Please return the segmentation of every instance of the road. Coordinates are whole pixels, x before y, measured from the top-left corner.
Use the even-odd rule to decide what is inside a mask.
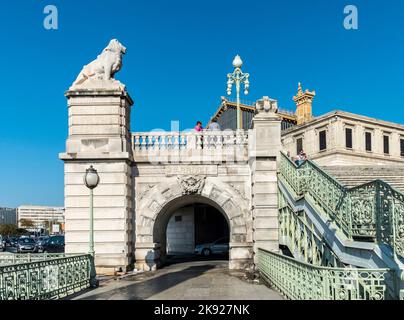
[[[99,288],[80,295],[73,298],[75,300],[283,300],[282,296],[277,292],[262,284],[250,283],[243,279],[243,274],[239,272],[228,271],[228,261],[194,261],[190,262],[177,263],[156,271],[138,274],[124,277],[118,280],[114,279],[101,281]]]

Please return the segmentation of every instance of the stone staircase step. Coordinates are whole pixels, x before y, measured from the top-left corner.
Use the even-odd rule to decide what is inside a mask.
[[[321,167],[324,171],[337,180],[343,185],[347,187],[354,187],[376,180],[382,180],[398,190],[404,192],[404,166],[378,166],[376,165],[371,167],[367,166],[325,166]]]

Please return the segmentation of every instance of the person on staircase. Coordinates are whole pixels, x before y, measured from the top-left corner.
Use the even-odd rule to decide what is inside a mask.
[[[302,150],[301,150],[299,154],[298,154],[296,158],[295,163],[297,166],[301,166],[304,162],[308,160],[307,154]]]

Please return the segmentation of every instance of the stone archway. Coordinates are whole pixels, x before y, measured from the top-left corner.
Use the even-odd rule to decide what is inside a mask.
[[[230,231],[229,269],[243,269],[251,266],[253,257],[252,242],[252,220],[248,201],[235,189],[231,185],[209,177],[194,176],[186,177],[172,177],[161,182],[136,195],[136,243],[135,247],[136,269],[153,270],[161,266],[164,262],[165,249],[163,237],[168,220],[174,210],[188,204],[197,203],[203,203],[213,206],[223,214],[228,222]]]
[[[221,207],[209,199],[198,195],[185,195],[177,199],[174,199],[163,208],[158,215],[154,223],[153,234],[153,242],[159,245],[160,260],[161,264],[165,264],[167,251],[167,226],[170,219],[175,212],[180,209],[189,205],[199,204],[204,204],[214,208],[222,214],[226,221],[230,231],[230,227],[231,223]],[[224,236],[229,236],[229,232]]]

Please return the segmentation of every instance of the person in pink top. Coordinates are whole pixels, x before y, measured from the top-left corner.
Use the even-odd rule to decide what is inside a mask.
[[[201,132],[203,130],[202,123],[203,122],[198,121],[194,129],[195,129],[196,132]]]

